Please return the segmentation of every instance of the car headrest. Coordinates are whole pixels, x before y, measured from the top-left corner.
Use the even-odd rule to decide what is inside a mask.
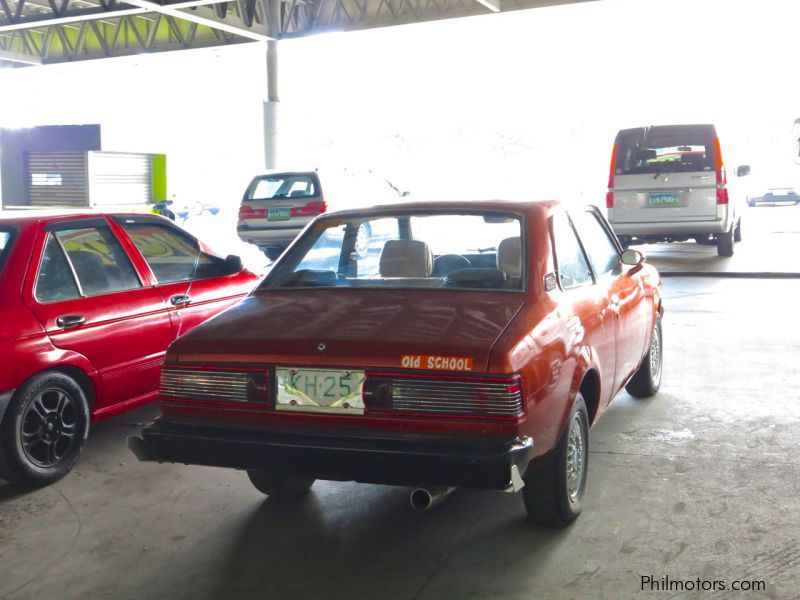
[[[497,253],[497,268],[508,276],[517,277],[521,276],[522,267],[521,252],[521,242],[520,237],[511,237],[502,240],[498,246]]]
[[[386,277],[430,277],[433,267],[433,256],[426,243],[416,240],[388,240],[384,246],[380,259],[380,275]]]

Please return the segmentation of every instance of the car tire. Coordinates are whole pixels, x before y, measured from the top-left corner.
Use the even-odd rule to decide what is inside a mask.
[[[356,237],[354,249],[359,259],[363,259],[367,257],[369,250],[371,231],[369,224],[363,222],[359,227],[356,233]]]
[[[741,222],[741,218],[737,223],[736,227],[734,229],[734,242],[737,243],[742,241]]]
[[[563,432],[556,447],[544,461],[525,476],[525,486],[522,491],[522,495],[529,522],[549,527],[564,527],[575,521],[582,511],[588,468],[588,414],[583,395],[577,393]]]
[[[45,372],[31,378],[16,391],[11,400],[0,428],[0,470],[11,483],[27,487],[39,487],[51,484],[63,478],[75,465],[88,433],[90,418],[88,403],[84,391],[74,379],[60,372]]]
[[[734,253],[734,232],[733,227],[730,230],[720,235],[717,240],[717,254],[722,257],[732,257]]]
[[[247,470],[247,474],[254,487],[267,496],[278,498],[287,498],[298,497],[308,493],[316,479],[312,478],[299,477],[283,473],[261,470]]]
[[[661,385],[663,361],[663,340],[661,318],[660,314],[656,319],[648,351],[638,369],[625,388],[630,395],[637,398],[645,398],[650,397],[657,393]]]
[[[277,247],[264,247],[263,251],[268,260],[273,262],[277,260],[283,252],[285,248]]]

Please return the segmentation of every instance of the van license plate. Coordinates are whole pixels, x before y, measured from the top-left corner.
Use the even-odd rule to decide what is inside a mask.
[[[681,206],[681,201],[680,194],[674,193],[661,193],[657,194],[648,194],[648,206],[653,207],[664,207]]]
[[[268,220],[288,220],[291,216],[291,212],[290,208],[269,208],[268,211]]]
[[[325,412],[359,414],[363,414],[364,410],[362,391],[365,375],[364,371],[303,369],[299,368],[276,368],[277,388],[276,409],[290,411]]]

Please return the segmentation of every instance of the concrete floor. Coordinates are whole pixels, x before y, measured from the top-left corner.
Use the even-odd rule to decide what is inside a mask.
[[[641,598],[641,575],[679,579],[765,580],[767,592],[737,595],[717,593],[714,597],[800,599],[800,381],[797,309],[800,280],[750,280],[673,277],[665,280],[665,367],[662,391],[651,400],[637,401],[623,393],[592,431],[586,511],[570,529],[555,531],[528,526],[520,497],[459,489],[438,508],[423,514],[409,508],[406,489],[346,483],[317,482],[306,500],[293,505],[266,499],[251,486],[243,473],[218,469],[137,463],[124,440],[158,412],[151,407],[96,426],[76,470],[56,486],[25,494],[0,481],[0,598],[400,598]]]

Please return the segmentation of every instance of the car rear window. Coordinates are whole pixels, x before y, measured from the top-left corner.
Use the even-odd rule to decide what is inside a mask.
[[[5,257],[10,253],[12,242],[12,232],[7,229],[0,229],[0,270],[5,262]]]
[[[247,200],[261,200],[295,198],[312,198],[318,196],[318,187],[315,176],[311,174],[280,174],[259,177],[253,181],[248,191]]]
[[[615,175],[637,174],[654,174],[671,172],[714,171],[714,145],[715,132],[713,126],[702,126],[660,126],[623,130],[619,132],[616,141],[617,152],[615,166]]]
[[[284,257],[258,289],[322,287],[327,288],[412,288],[463,290],[473,289],[516,291],[522,290],[525,269],[523,229],[520,216],[512,214],[484,213],[475,214],[405,213],[367,217],[338,218],[334,217],[319,220]]]

